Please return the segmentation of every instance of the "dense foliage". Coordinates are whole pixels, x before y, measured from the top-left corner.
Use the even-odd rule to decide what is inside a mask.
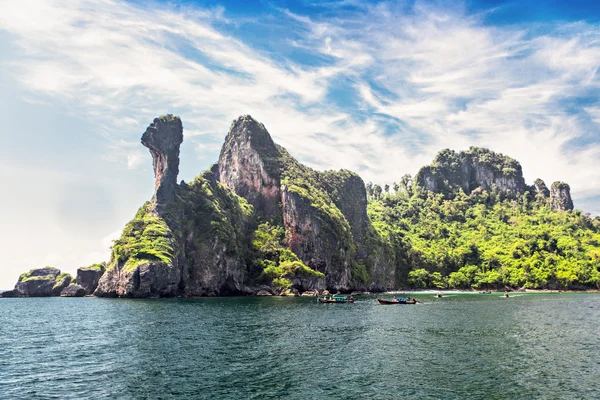
[[[493,287],[564,288],[600,287],[600,218],[592,219],[578,211],[552,211],[543,195],[536,200],[530,192],[510,198],[504,198],[499,194],[477,189],[469,197],[462,191],[454,198],[449,199],[442,193],[421,192],[411,195],[404,190],[370,200],[368,211],[375,228],[389,244],[402,249],[410,270],[405,282],[416,288],[489,288]]]
[[[141,264],[148,261],[161,261],[168,264],[175,255],[173,240],[173,236],[169,228],[163,219],[148,212],[149,202],[146,202],[138,211],[133,220],[128,223],[123,230],[121,237],[113,243],[111,262],[110,268],[119,263],[126,270],[132,270]]]
[[[247,135],[253,148],[258,152],[269,176],[280,182],[284,195],[294,200],[294,212],[317,226],[319,248],[330,272],[351,266],[351,280],[354,287],[372,288],[408,285],[417,288],[497,288],[506,286],[532,288],[571,288],[600,287],[600,218],[593,219],[576,211],[558,211],[552,201],[570,202],[569,185],[559,182],[552,185],[552,194],[540,179],[532,186],[525,185],[519,162],[501,154],[474,147],[464,152],[445,150],[439,153],[432,164],[421,169],[416,178],[406,175],[393,185],[364,184],[359,176],[347,170],[319,172],[299,163],[282,147],[275,145],[262,123],[253,128],[238,126],[228,135],[223,151],[234,147],[239,135]],[[168,264],[201,265],[214,261],[215,249],[222,248],[231,259],[242,261],[249,284],[266,284],[281,288],[291,287],[297,278],[323,278],[323,273],[307,266],[290,249],[290,232],[284,232],[282,213],[263,213],[219,182],[213,171],[206,171],[191,182],[177,185],[174,201],[158,216],[147,202],[124,230],[122,237],[114,243],[111,264],[130,270],[144,262],[163,262]],[[563,199],[553,194],[563,190]]]
[[[106,262],[100,262],[102,263],[97,263],[87,266],[78,268],[78,270],[87,271],[102,271],[106,269]]]
[[[263,283],[270,284],[275,287],[289,287],[293,285],[291,279],[298,276],[311,277],[324,277],[323,273],[314,270],[305,265],[292,251],[285,247],[284,242],[285,233],[283,228],[279,226],[273,226],[268,223],[264,223],[259,225],[254,234],[252,242],[252,247],[255,252],[253,259],[254,265],[259,268],[260,272],[259,280]]]
[[[281,184],[286,185],[289,192],[297,194],[304,199],[317,211],[317,218],[320,219],[327,234],[335,236],[337,240],[347,244],[348,247],[352,246],[352,242],[350,234],[350,225],[330,195],[327,190],[328,184],[333,178],[334,172],[325,173],[314,170],[298,162],[284,149],[279,147],[281,166],[282,164],[281,177]]]
[[[51,266],[47,266],[43,268],[44,272],[49,272],[45,275],[37,275],[38,269],[32,269],[29,271],[21,274],[19,280],[21,282],[25,282],[39,280],[39,281],[46,280],[54,280],[59,276],[64,274],[59,274],[60,270]]]
[[[213,244],[211,239],[216,238],[233,254],[242,255],[250,234],[248,230],[248,221],[253,218],[253,208],[245,199],[236,195],[222,184],[216,180],[212,172],[206,171],[191,182],[180,186],[176,193],[176,200],[169,206],[166,217],[175,229],[176,234],[180,236],[179,241],[183,243],[189,235],[193,235],[193,240],[198,247]]]
[[[56,282],[53,288],[53,289],[57,289],[65,286],[69,284],[75,280],[73,278],[69,273],[63,272],[56,277]]]

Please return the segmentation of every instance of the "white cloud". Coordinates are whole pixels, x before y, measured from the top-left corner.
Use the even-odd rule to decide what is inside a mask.
[[[127,165],[128,169],[135,169],[142,165],[143,161],[143,156],[140,151],[136,151],[127,155]]]

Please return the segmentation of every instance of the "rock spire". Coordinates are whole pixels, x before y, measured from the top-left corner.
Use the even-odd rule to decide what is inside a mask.
[[[179,170],[179,162],[180,146],[183,140],[183,129],[181,119],[177,116],[168,114],[157,118],[149,125],[141,139],[141,143],[150,150],[153,160],[153,166],[156,180],[155,185],[155,192],[153,198],[153,204],[155,209],[158,213],[173,199]]]
[[[566,183],[557,181],[552,184],[550,192],[550,202],[552,210],[562,211],[573,210],[574,207],[570,192],[570,186]]]

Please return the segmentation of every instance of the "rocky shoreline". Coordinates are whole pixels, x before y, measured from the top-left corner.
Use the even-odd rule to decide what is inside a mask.
[[[14,289],[0,292],[0,298],[47,297],[99,297],[94,295],[99,280],[104,272],[102,263],[92,266],[79,268],[77,272],[77,278],[72,280],[71,275],[61,273],[58,269],[51,267],[35,269],[21,275]],[[248,293],[239,296],[256,297],[269,297],[273,296],[290,297],[313,297],[334,294],[327,290],[308,290],[302,292],[294,288],[274,288],[266,286],[255,288],[248,288]],[[445,289],[432,288],[428,289],[415,289],[407,288],[405,289],[391,290],[379,292],[344,292],[353,296],[368,295],[418,293],[477,293],[481,291],[473,288],[471,290]],[[600,293],[599,289],[582,289],[578,290],[560,289],[520,289],[508,289],[507,292],[530,293],[540,294],[547,293]],[[171,296],[181,298],[226,297],[232,296],[221,296],[213,292],[202,296]],[[496,288],[487,291],[493,293],[504,293],[507,288]],[[96,271],[95,274],[89,271]],[[58,277],[62,275],[63,279]]]
[[[62,273],[59,269],[48,266],[43,268],[33,269],[25,273],[21,274],[13,290],[11,290],[0,293],[0,297],[6,298],[11,297],[82,297],[93,294],[97,287],[99,279],[105,273],[105,263],[78,268],[75,279],[69,273]]]

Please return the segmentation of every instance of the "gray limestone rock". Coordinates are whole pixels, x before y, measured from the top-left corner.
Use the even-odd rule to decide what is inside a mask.
[[[238,195],[245,198],[262,214],[269,217],[280,212],[279,153],[275,144],[263,124],[256,121],[249,115],[244,115],[233,121],[219,156],[218,167],[218,180],[230,188]]]
[[[180,118],[171,114],[155,118],[142,136],[141,143],[149,149],[153,159],[153,166],[156,180],[153,201],[154,207],[159,214],[169,202],[173,199],[179,170],[179,162],[180,146],[183,140],[183,126]]]
[[[87,293],[86,289],[81,286],[76,284],[73,284],[66,287],[61,291],[60,296],[63,297],[84,297]]]
[[[62,290],[70,284],[72,280],[71,274],[63,273],[58,269],[53,267],[45,267],[43,268],[33,269],[26,273],[21,274],[14,288],[15,295],[21,297],[40,297],[59,296]]]
[[[567,183],[557,181],[552,184],[550,194],[550,199],[551,209],[559,211],[564,211],[573,210],[574,207],[570,192],[570,187]]]
[[[85,290],[87,294],[93,294],[98,286],[98,283],[105,271],[106,267],[105,263],[98,264],[94,264],[86,267],[82,267],[78,268],[76,280],[77,284],[81,286]]]

